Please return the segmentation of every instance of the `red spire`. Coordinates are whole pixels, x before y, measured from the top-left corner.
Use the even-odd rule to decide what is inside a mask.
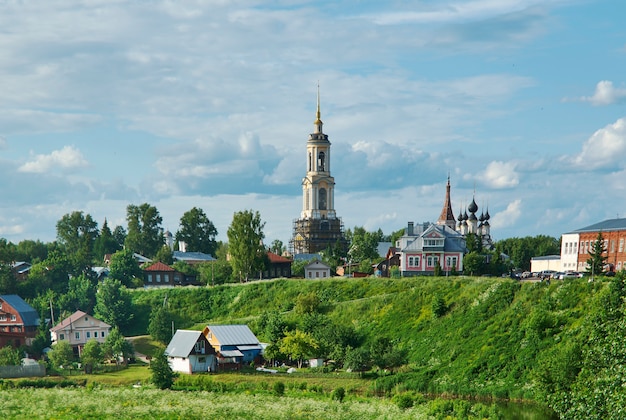
[[[441,213],[437,222],[438,225],[446,225],[455,230],[456,225],[456,221],[453,212],[450,197],[450,177],[448,176],[446,188],[446,194],[444,204]]]

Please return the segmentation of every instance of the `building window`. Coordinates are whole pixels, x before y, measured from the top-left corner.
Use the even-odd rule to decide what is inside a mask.
[[[0,321],[7,321],[7,319],[6,315],[0,315]]]
[[[16,321],[16,316],[15,314],[11,314],[11,321]]]
[[[80,332],[75,332],[75,339],[78,340],[80,339]]]
[[[98,336],[98,331],[94,331],[94,338],[97,338]]]
[[[161,282],[161,276],[160,274],[156,274],[156,282]]]
[[[148,274],[148,282],[150,282],[151,284],[152,280],[152,274]]]
[[[613,240],[611,240],[610,245],[611,251],[609,252],[614,253],[615,251],[615,241]]]
[[[316,277],[319,277],[319,271],[316,271]]]
[[[64,334],[60,334],[59,337],[60,340],[64,340],[65,338]]]
[[[618,252],[623,252],[624,246],[624,240],[622,237],[619,242],[619,247]]]
[[[86,337],[87,339],[91,338],[91,334],[88,330],[86,333]]]
[[[434,265],[434,260],[432,256],[428,256],[427,259],[427,266],[429,267],[433,267]]]
[[[205,350],[205,342],[203,341],[197,341],[195,345],[195,352],[204,354]]]
[[[169,283],[169,274],[164,274],[164,281],[165,283]]]

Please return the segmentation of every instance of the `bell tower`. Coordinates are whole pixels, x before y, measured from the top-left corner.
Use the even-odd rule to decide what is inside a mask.
[[[331,144],[323,130],[323,123],[321,119],[319,84],[318,86],[316,118],[314,122],[314,131],[309,136],[306,146],[306,174],[302,181],[302,209],[300,218],[294,221],[293,236],[290,242],[290,247],[293,254],[316,253],[330,247],[338,246],[347,247],[347,242],[344,236],[342,219],[337,218],[334,206],[334,195],[335,181],[331,174]]]

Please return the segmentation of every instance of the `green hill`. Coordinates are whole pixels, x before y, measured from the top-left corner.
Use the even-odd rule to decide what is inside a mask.
[[[328,357],[339,359],[346,356],[347,346],[370,348],[382,338],[406,355],[408,362],[391,375],[380,372],[374,375],[376,392],[391,393],[412,390],[426,393],[535,400],[549,404],[564,417],[623,418],[625,404],[622,387],[626,380],[626,326],[623,315],[626,292],[622,275],[610,279],[554,281],[550,283],[520,283],[510,279],[458,277],[383,279],[276,280],[210,288],[185,288],[133,291],[133,299],[137,309],[135,334],[146,333],[151,306],[162,305],[165,298],[175,316],[177,328],[199,328],[208,323],[246,322],[261,340],[272,341],[271,316],[280,316],[282,328],[306,330],[342,343],[342,348],[326,347]]]

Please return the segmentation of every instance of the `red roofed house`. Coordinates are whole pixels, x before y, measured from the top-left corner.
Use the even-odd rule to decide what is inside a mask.
[[[262,276],[264,278],[287,278],[291,277],[291,266],[292,260],[281,256],[269,251],[267,253],[268,260],[268,264],[265,271],[263,271]]]
[[[184,275],[165,264],[160,262],[156,262],[143,269],[144,273],[144,287],[171,287],[177,285],[182,285],[184,282]]]
[[[110,325],[82,311],[78,310],[55,326],[50,329],[51,336],[51,340],[53,344],[60,341],[68,341],[75,353],[80,356],[85,345],[89,340],[94,339],[100,343],[104,343],[111,329]]]

